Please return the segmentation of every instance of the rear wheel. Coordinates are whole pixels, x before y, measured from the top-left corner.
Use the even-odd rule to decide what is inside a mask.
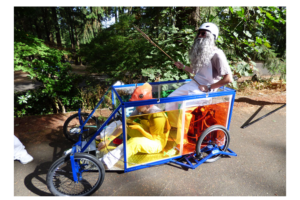
[[[81,131],[79,127],[80,127],[79,115],[76,113],[68,118],[65,122],[63,128],[63,132],[66,138],[70,140],[70,141],[74,143],[78,141],[80,131]],[[98,126],[98,121],[96,117],[92,116],[86,124],[83,129],[84,130],[82,134],[84,139],[85,138],[89,136],[87,135],[90,135],[96,132],[99,125]],[[87,113],[80,113],[81,117],[81,119],[83,122],[88,118],[89,114]]]
[[[78,182],[74,182],[73,177],[70,155],[68,155],[59,159],[53,163],[48,172],[46,180],[48,188],[53,195],[58,196],[85,196],[93,194],[102,184],[104,180],[105,174],[105,170],[102,163],[94,156],[84,153],[75,153],[74,158],[76,167],[78,172],[77,173]]]
[[[230,136],[228,131],[224,126],[218,125],[213,125],[208,128],[202,133],[197,142],[196,149],[196,157],[198,158],[202,158],[202,159],[206,157],[211,153],[214,148],[218,148],[221,151],[226,151],[229,145],[230,141]],[[206,162],[211,163],[209,162],[214,162],[220,158],[222,154],[217,154],[208,159]]]

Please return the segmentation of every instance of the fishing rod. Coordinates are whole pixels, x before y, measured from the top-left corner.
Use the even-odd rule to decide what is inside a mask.
[[[138,26],[133,25],[134,28],[141,33],[141,35],[153,45],[159,49],[161,51],[169,58],[174,62],[177,62],[172,58],[157,45],[142,31],[137,27]],[[188,74],[189,77],[193,80],[200,86],[202,84],[199,84],[194,78],[194,74],[193,76],[190,72],[183,70],[184,71]]]

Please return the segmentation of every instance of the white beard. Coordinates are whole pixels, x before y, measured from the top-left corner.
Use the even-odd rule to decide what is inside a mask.
[[[200,71],[203,67],[209,63],[214,54],[213,53],[213,52],[216,48],[214,41],[214,36],[209,32],[206,33],[207,36],[204,38],[196,38],[194,41],[194,43],[189,53],[191,64],[192,69],[193,67],[193,73],[196,73]]]

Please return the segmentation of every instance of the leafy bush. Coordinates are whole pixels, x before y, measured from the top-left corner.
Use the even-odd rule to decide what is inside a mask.
[[[36,93],[28,91],[25,95],[18,96],[19,99],[31,99],[36,96],[41,102],[45,98],[54,105],[56,112],[66,112],[66,106],[72,106],[81,102],[79,90],[75,86],[80,78],[75,75],[70,73],[71,67],[69,63],[62,62],[64,52],[47,46],[45,45],[43,40],[29,34],[19,31],[15,31],[14,52],[14,70],[21,70],[29,73],[30,79],[35,78],[44,84]],[[51,111],[46,106],[43,110]],[[29,104],[27,108],[32,107]],[[38,114],[41,111],[37,111]]]
[[[229,60],[233,70],[238,77],[251,75],[256,70],[254,61],[258,60],[264,61],[264,65],[272,74],[280,72],[282,74],[282,78],[285,78],[286,74],[285,70],[286,66],[285,59],[285,54],[286,44],[285,39],[286,27],[285,23],[286,13],[285,9],[277,7],[231,7],[225,8],[219,7],[218,11],[220,14],[216,21],[220,28],[220,35],[217,41],[218,45],[224,50],[228,60]]]
[[[173,62],[159,50],[144,39],[141,34],[128,23],[123,22],[122,20],[129,20],[120,17],[120,23],[117,23],[109,28],[102,31],[97,37],[93,39],[91,43],[81,46],[80,56],[87,60],[91,66],[91,71],[106,74],[112,78],[108,80],[111,84],[116,80],[120,80],[126,83],[132,83],[136,81],[154,81],[159,77],[161,81],[164,80],[176,80],[188,78],[186,74],[174,67]],[[163,27],[158,37],[153,36],[157,33],[150,33],[145,31],[153,41],[175,60],[179,60],[187,64],[189,63],[188,58],[187,51],[190,46],[195,36],[191,29],[185,29],[180,31],[173,26],[169,27]]]

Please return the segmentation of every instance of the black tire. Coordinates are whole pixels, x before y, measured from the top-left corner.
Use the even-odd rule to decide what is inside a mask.
[[[52,164],[47,174],[46,180],[47,186],[51,193],[56,196],[87,196],[93,194],[102,184],[104,180],[105,174],[105,170],[103,165],[96,157],[89,154],[83,153],[75,153],[74,157],[75,159],[75,163],[79,163],[79,171],[84,170],[81,175],[82,175],[82,179],[77,183],[73,181],[73,177],[71,165],[70,154],[59,159]],[[94,173],[98,172],[98,174]]]
[[[204,150],[203,148],[204,148],[208,145],[217,145],[220,150],[225,152],[227,149],[229,145],[230,141],[230,135],[228,131],[224,126],[218,125],[213,125],[208,128],[202,133],[197,142],[196,149],[196,157],[202,159],[209,155],[211,151],[200,152]],[[210,158],[205,162],[209,163],[214,162],[220,158],[222,156],[219,154]],[[222,140],[221,142],[219,141]]]
[[[63,128],[63,132],[66,138],[72,142],[74,143],[78,141],[79,135],[80,134],[71,133],[70,130],[79,126],[80,124],[78,113],[76,113],[68,118],[65,122]],[[86,124],[84,128],[85,131],[83,133],[83,138],[85,138],[92,134],[96,132],[99,127],[98,121],[96,117],[92,116]],[[84,121],[85,121],[89,115],[88,113],[82,113],[80,114],[83,122]]]

